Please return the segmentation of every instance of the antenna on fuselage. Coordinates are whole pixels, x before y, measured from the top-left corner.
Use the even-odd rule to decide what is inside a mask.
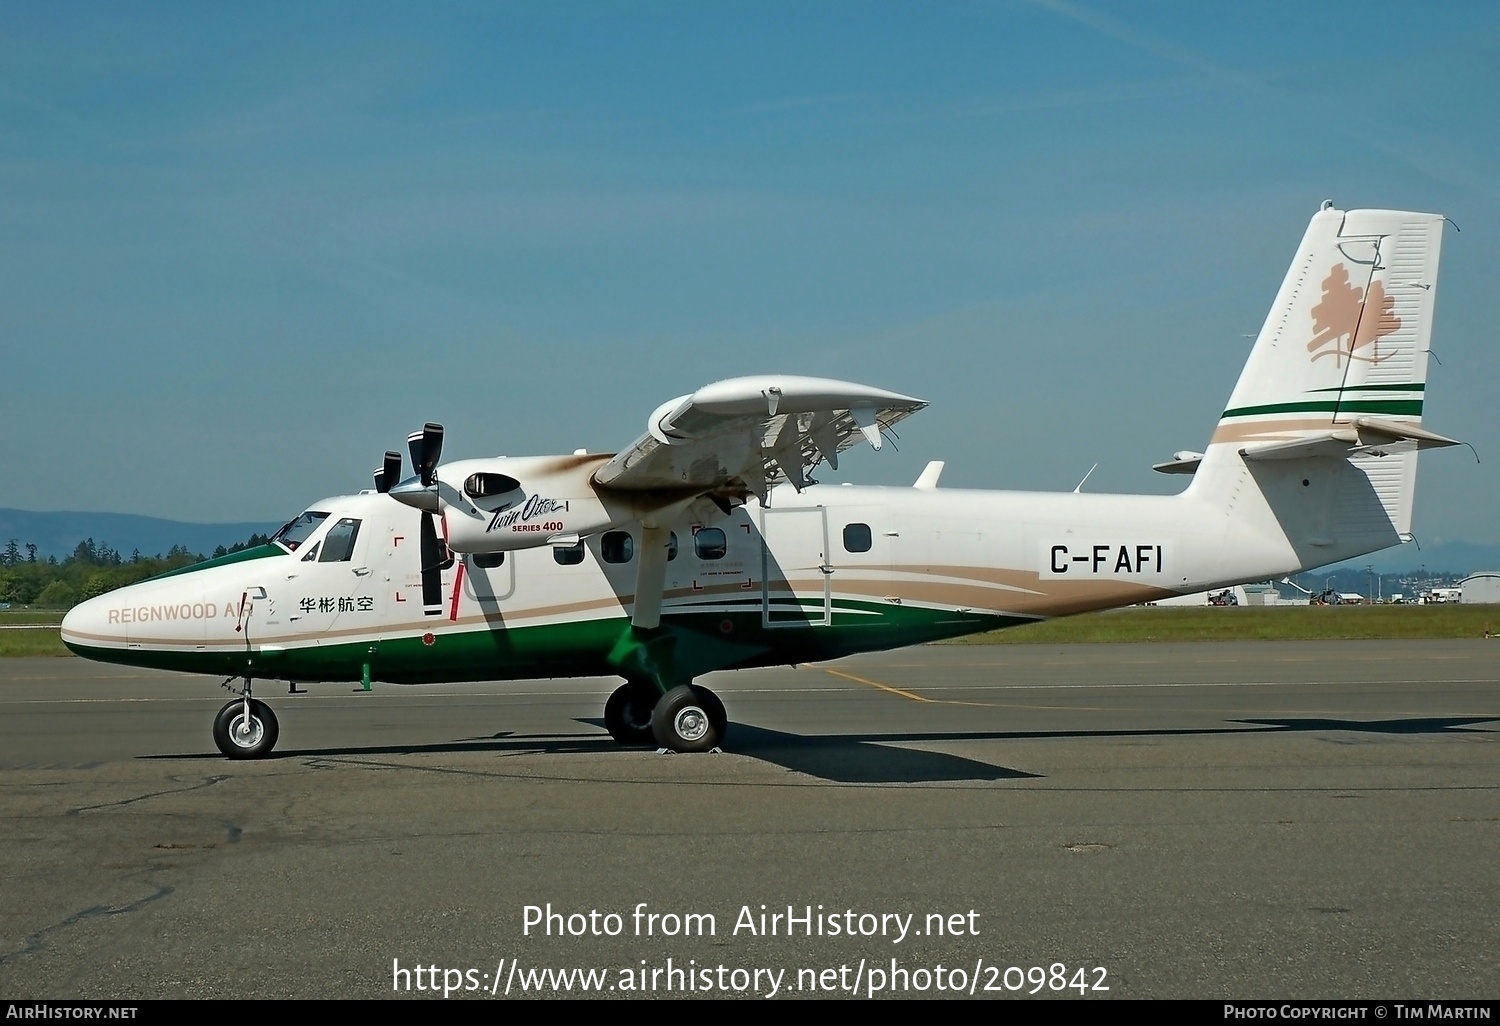
[[[1088,479],[1097,468],[1099,464],[1096,462],[1086,474],[1073,491],[1074,494],[1080,494],[1083,487]]]

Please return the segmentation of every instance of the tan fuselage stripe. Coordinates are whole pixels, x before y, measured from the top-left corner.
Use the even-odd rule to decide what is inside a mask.
[[[898,599],[928,606],[1043,617],[1058,616],[1147,601],[1178,593],[1170,589],[1129,582],[1043,580],[1033,571],[923,564],[890,567],[870,566],[850,567],[834,592],[834,598]],[[627,593],[522,609],[498,608],[492,613],[467,616],[455,620],[434,618],[318,632],[319,640],[343,639],[479,626],[531,625],[526,621],[605,610],[624,615],[635,597]],[[128,645],[183,647],[219,651],[244,648],[245,638],[142,637],[129,639]],[[666,591],[667,600],[695,597],[760,596],[761,588],[746,589],[737,582],[697,588],[679,588]],[[822,577],[773,582],[772,596],[800,593],[804,598],[822,591]],[[298,633],[253,636],[250,641],[257,646],[305,642],[309,635]],[[125,638],[69,630],[68,636],[82,642],[98,642],[120,646]],[[935,576],[966,578],[976,583],[952,583],[931,579]]]

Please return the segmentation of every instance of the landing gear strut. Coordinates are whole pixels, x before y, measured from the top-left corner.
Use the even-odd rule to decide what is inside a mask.
[[[265,758],[273,750],[279,735],[279,724],[270,707],[250,696],[250,679],[246,678],[241,696],[228,701],[216,715],[213,726],[213,734],[216,745],[227,758],[236,760]]]

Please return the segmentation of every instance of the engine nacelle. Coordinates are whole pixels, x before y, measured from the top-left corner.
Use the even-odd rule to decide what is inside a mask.
[[[536,457],[501,457],[453,462],[439,469],[438,495],[449,547],[460,553],[482,553],[522,549],[559,543],[604,531],[638,518],[642,514],[641,502],[646,496],[601,495],[592,484],[593,473],[612,457],[608,454]]]

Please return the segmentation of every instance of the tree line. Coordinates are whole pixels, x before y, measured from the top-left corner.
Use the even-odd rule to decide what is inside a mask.
[[[184,545],[174,545],[166,554],[144,555],[137,548],[127,557],[109,545],[97,543],[91,538],[80,541],[71,554],[61,561],[54,555],[39,559],[37,544],[22,544],[12,537],[0,551],[0,607],[6,604],[65,609],[85,600],[175,569],[268,543],[270,536],[254,534],[247,540],[229,547],[218,546],[210,557],[193,553]]]

